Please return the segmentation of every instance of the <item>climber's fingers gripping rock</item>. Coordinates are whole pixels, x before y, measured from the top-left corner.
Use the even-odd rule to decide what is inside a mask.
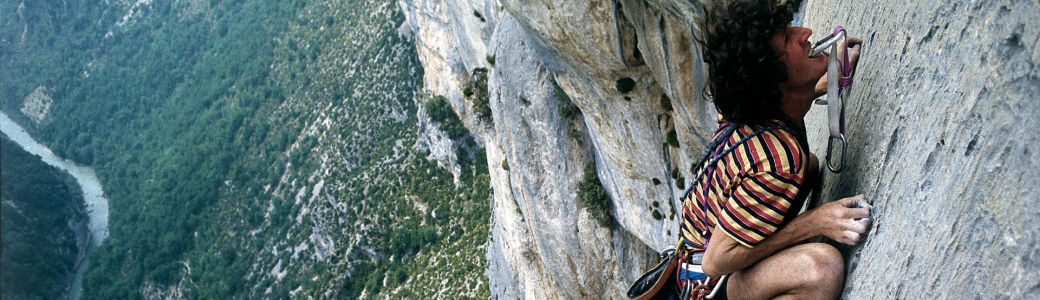
[[[871,214],[872,206],[868,203],[863,195],[857,195],[857,196],[846,198],[825,204],[818,208],[813,214],[815,226],[818,230],[820,235],[826,236],[836,241],[847,244],[854,244],[858,243],[869,228],[872,222]]]

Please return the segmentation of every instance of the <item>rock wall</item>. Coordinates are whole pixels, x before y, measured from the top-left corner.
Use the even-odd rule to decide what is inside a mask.
[[[688,1],[616,1],[588,3],[550,0],[530,1],[400,0],[414,32],[425,74],[425,90],[432,95],[445,95],[468,126],[485,142],[495,194],[488,271],[493,297],[543,299],[622,298],[627,285],[655,260],[653,252],[675,243],[677,220],[672,213],[690,169],[714,126],[715,113],[711,104],[700,99],[704,69],[692,35],[699,9]],[[943,298],[954,295],[1033,297],[1039,292],[1037,227],[1030,225],[1038,219],[1038,150],[1028,134],[1038,121],[1037,19],[1038,2],[974,1],[860,4],[808,1],[804,24],[821,32],[840,23],[867,42],[849,106],[849,169],[838,175],[828,174],[820,199],[832,199],[865,192],[878,209],[874,230],[864,245],[844,249],[850,258],[846,298]],[[585,164],[594,164],[610,199],[615,226],[601,227],[579,203],[576,188]],[[475,68],[488,68],[493,122],[479,120],[461,90]],[[813,149],[821,158],[826,146],[825,109],[816,109],[807,120]],[[448,139],[430,139],[431,149],[451,149]],[[617,82],[626,77],[636,83],[631,91],[618,90]],[[565,118],[563,108],[572,106],[581,111],[574,119]],[[674,129],[679,147],[667,145],[666,136]],[[446,150],[434,157],[451,161],[451,150]]]
[[[847,108],[850,139],[847,171],[827,176],[821,199],[831,199],[864,192],[874,204],[876,220],[865,244],[844,251],[850,259],[844,299],[1040,298],[1040,209],[1040,149],[1034,137],[1040,121],[1040,47],[1040,4],[1036,1],[894,1],[857,5],[827,0],[806,3],[804,25],[817,30],[813,37],[821,37],[828,28],[843,24],[851,34],[864,38],[861,63]],[[818,155],[826,150],[825,110],[816,109],[806,123],[818,125],[810,128],[810,142]]]

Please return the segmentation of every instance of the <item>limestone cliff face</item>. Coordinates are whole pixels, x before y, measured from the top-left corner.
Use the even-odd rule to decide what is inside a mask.
[[[1036,1],[886,1],[881,5],[850,5],[842,1],[808,1],[804,21],[819,37],[828,29],[840,24],[864,39],[863,57],[848,104],[849,140],[848,170],[838,175],[828,174],[821,199],[833,199],[863,192],[874,203],[876,220],[871,234],[862,245],[846,249],[848,273],[844,299],[977,298],[1040,299],[1040,203],[1040,149],[1035,138],[1040,116],[1040,19],[1040,4]],[[816,154],[825,151],[825,110],[816,110],[808,121],[810,141]]]
[[[693,163],[714,127],[715,109],[700,97],[704,68],[692,36],[699,9],[688,1],[530,1],[400,0],[413,31],[425,71],[424,86],[431,95],[445,95],[468,126],[483,139],[495,192],[488,274],[494,297],[539,299],[622,298],[627,285],[655,260],[654,252],[675,243],[677,219],[672,213]],[[960,294],[1023,297],[1040,293],[1036,271],[1040,263],[1037,221],[1038,152],[1028,130],[1038,126],[1037,20],[1039,5],[1035,2],[961,1],[941,6],[933,2],[838,5],[833,1],[808,1],[804,23],[820,32],[839,24],[865,39],[864,56],[849,106],[849,168],[843,174],[828,176],[820,198],[828,200],[865,192],[878,211],[873,233],[861,247],[845,249],[850,258],[846,298],[937,297]],[[612,203],[613,228],[601,227],[579,203],[576,188],[586,164],[594,164]],[[476,68],[487,68],[493,122],[479,119],[461,90]],[[824,110],[817,109],[808,120],[812,149],[821,156],[826,145]],[[451,163],[451,141],[429,134],[434,156]],[[674,129],[680,146],[667,145],[666,134]],[[636,83],[630,91],[617,89],[622,78]],[[581,113],[569,119],[562,112],[573,105]],[[951,280],[938,274],[956,274]]]

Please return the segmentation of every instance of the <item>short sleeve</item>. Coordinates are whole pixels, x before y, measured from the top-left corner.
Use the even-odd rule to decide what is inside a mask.
[[[732,187],[732,192],[719,213],[718,219],[724,232],[729,236],[744,246],[753,247],[774,233],[782,223],[802,187],[808,159],[799,149],[797,140],[787,132],[778,132],[772,131],[748,140],[747,147],[743,147],[738,155],[750,163]]]
[[[753,247],[773,233],[783,221],[788,210],[791,206],[801,186],[801,178],[795,174],[786,174],[774,172],[753,173],[743,179],[723,208],[719,217],[720,224],[725,233],[741,244],[749,247]]]

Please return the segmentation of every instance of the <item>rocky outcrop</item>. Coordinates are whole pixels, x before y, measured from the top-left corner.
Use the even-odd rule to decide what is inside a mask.
[[[430,95],[445,95],[465,122],[484,142],[495,192],[488,274],[493,297],[542,299],[621,298],[629,282],[655,260],[654,251],[675,243],[677,218],[672,214],[690,169],[714,126],[715,109],[701,98],[704,70],[693,37],[699,8],[687,1],[526,1],[402,0],[425,70],[424,87]],[[804,23],[818,31],[841,24],[867,42],[849,107],[849,167],[844,173],[828,176],[820,199],[833,199],[863,192],[874,201],[878,216],[872,235],[859,247],[844,249],[850,258],[846,298],[932,298],[955,295],[1028,297],[1040,292],[1036,273],[1039,257],[1036,226],[1027,225],[1039,219],[1036,190],[1038,155],[1027,130],[1036,127],[1038,72],[1037,31],[1037,2],[957,2],[946,5],[910,2],[844,5],[824,1],[808,2]],[[594,164],[610,200],[614,226],[601,226],[579,202],[576,188],[586,164]],[[478,118],[462,91],[473,69],[488,68],[491,120]],[[826,144],[824,110],[817,109],[808,120],[812,148],[821,158]],[[674,129],[678,147],[665,142]],[[450,150],[439,155],[450,160]],[[959,274],[950,279],[939,274]]]
[[[47,88],[44,86],[39,86],[23,100],[23,106],[20,110],[23,114],[31,119],[38,124],[47,118],[51,106],[53,102],[52,98],[47,93]]]

